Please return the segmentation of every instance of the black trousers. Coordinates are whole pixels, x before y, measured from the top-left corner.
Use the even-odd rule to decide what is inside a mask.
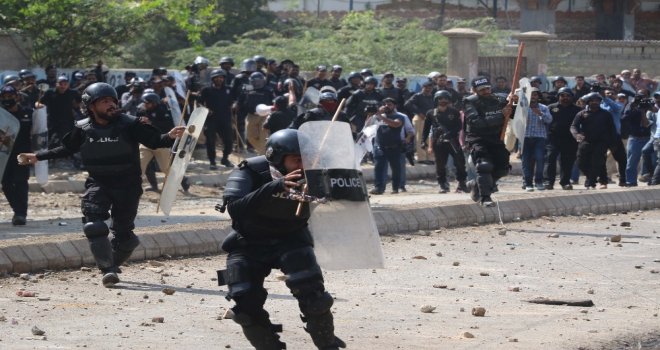
[[[231,154],[233,146],[233,128],[230,120],[217,120],[212,118],[207,121],[204,131],[206,138],[206,146],[207,154],[210,164],[215,164],[216,157],[215,140],[217,134],[222,139],[223,145],[223,158],[226,159]]]
[[[30,167],[18,165],[16,161],[16,155],[11,155],[8,160],[2,179],[2,190],[14,213],[13,215],[27,217],[28,201],[28,195],[29,187],[28,183]]]
[[[465,181],[467,177],[465,157],[460,147],[460,145],[457,140],[454,146],[449,142],[434,142],[433,149],[435,160],[437,180],[439,184],[447,183],[446,174],[446,166],[449,154],[453,158],[456,169],[456,179],[460,182]]]
[[[626,177],[627,157],[625,148],[622,141],[619,137],[617,140],[608,146],[609,150],[617,164],[617,168],[619,177],[619,183],[626,183]],[[608,184],[608,177],[606,165],[606,160],[602,165],[599,176],[599,180],[601,184]]]
[[[544,173],[544,183],[547,185],[553,186],[556,180],[557,159],[559,158],[560,168],[560,180],[559,182],[562,186],[570,184],[570,179],[573,166],[577,158],[577,142],[573,139],[562,139],[560,140],[549,140],[546,146],[546,157]]]
[[[113,234],[116,241],[122,241],[130,239],[132,237],[135,226],[134,222],[137,215],[138,207],[140,198],[143,192],[140,181],[134,183],[120,188],[104,186],[98,183],[93,178],[88,178],[85,184],[86,190],[81,201],[81,210],[84,217],[84,222],[103,221],[111,218],[110,230]]]
[[[479,190],[482,197],[491,195],[494,186],[497,180],[507,175],[510,169],[510,165],[509,160],[510,154],[502,141],[483,140],[485,141],[474,140],[470,142],[472,161],[476,167],[477,173],[476,181],[479,187]],[[493,167],[480,165],[480,163],[489,164]]]
[[[608,145],[606,143],[602,142],[591,143],[583,140],[578,146],[577,157],[578,167],[586,175],[585,187],[595,187],[598,178],[605,164]]]

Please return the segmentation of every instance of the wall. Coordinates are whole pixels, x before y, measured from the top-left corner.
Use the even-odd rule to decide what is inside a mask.
[[[30,52],[25,48],[29,46],[29,43],[24,42],[22,38],[16,35],[2,32],[0,32],[0,53],[0,68],[5,69],[15,69],[17,70],[29,66]]]
[[[551,40],[548,44],[548,65],[550,74],[574,75],[579,74],[587,76],[600,73],[609,74],[619,73],[624,69],[639,68],[652,78],[660,75],[660,67],[658,63],[660,59],[660,41],[601,41],[593,40],[587,41]]]

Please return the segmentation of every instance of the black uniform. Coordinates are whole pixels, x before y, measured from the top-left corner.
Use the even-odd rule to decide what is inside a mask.
[[[47,120],[49,136],[49,146],[54,147],[61,142],[63,136],[74,128],[75,115],[74,108],[75,103],[79,103],[81,100],[80,94],[76,91],[72,89],[67,89],[61,93],[53,89],[49,89],[44,95],[41,101],[47,108]]]
[[[578,134],[584,135],[584,140],[578,144],[577,159],[578,165],[580,169],[586,176],[585,187],[595,187],[597,179],[606,160],[606,153],[609,145],[617,139],[616,130],[610,113],[602,109],[597,111],[581,110],[574,119],[571,126],[571,133],[577,139]]]
[[[459,135],[462,128],[460,112],[456,109],[448,106],[446,111],[440,112],[437,108],[427,111],[423,129],[422,142],[425,144],[431,131],[433,132],[431,142],[433,149],[435,158],[436,170],[438,184],[444,185],[447,183],[446,174],[446,165],[449,155],[453,157],[456,170],[456,178],[459,182],[464,182],[467,178],[465,163],[465,158],[459,140]]]
[[[395,100],[395,104],[397,108],[397,110],[401,111],[404,107],[404,103],[406,102],[403,98],[403,96],[401,92],[401,90],[394,86],[393,86],[389,88],[382,87],[377,89],[379,93],[384,97],[382,98],[391,98]]]
[[[253,89],[253,88],[249,81],[250,72],[242,72],[235,76],[232,82],[230,94],[232,101],[238,101],[241,96],[246,94]],[[237,113],[236,120],[238,132],[242,139],[246,142],[246,119],[247,113],[243,114]]]
[[[347,85],[341,88],[337,91],[337,97],[339,101],[343,100],[344,99],[348,99],[354,92],[359,90],[361,88],[358,86]]]
[[[570,128],[573,121],[581,109],[572,103],[568,106],[564,106],[559,103],[555,103],[548,106],[552,117],[552,121],[548,128],[548,141],[546,147],[546,156],[544,174],[544,183],[546,187],[553,188],[556,178],[556,170],[558,156],[560,161],[560,185],[565,186],[570,185],[570,181],[572,169],[575,162],[578,145],[571,133]]]
[[[502,110],[507,104],[506,99],[497,95],[491,95],[483,98],[475,94],[463,99],[465,122],[465,141],[471,149],[470,153],[477,170],[477,177],[476,181],[481,197],[488,197],[492,192],[495,182],[500,178],[507,175],[510,169],[509,154],[500,136],[504,121]]]
[[[335,88],[336,91],[338,91],[349,84],[348,83],[345,78],[337,78],[331,77],[329,80],[329,85]]]
[[[310,79],[307,83],[307,87],[313,87],[317,89],[318,90],[325,86],[331,86],[331,84],[329,80],[325,79],[313,78],[314,79]]]
[[[384,98],[380,92],[374,89],[370,92],[363,89],[355,92],[348,98],[346,105],[346,112],[350,119],[352,124],[355,126],[357,132],[361,131],[366,121],[366,115],[365,108],[368,106],[379,106]]]
[[[335,115],[320,107],[316,108],[312,109],[294,119],[289,128],[297,129],[303,124],[310,121],[331,121]],[[340,113],[336,121],[341,121],[345,122],[350,123],[349,119],[344,111]]]
[[[136,117],[125,115],[120,115],[108,125],[102,126],[89,119],[80,120],[71,132],[65,135],[59,147],[36,153],[38,160],[61,158],[80,151],[83,164],[89,175],[85,184],[86,191],[82,198],[81,205],[84,225],[83,229],[89,241],[91,250],[99,267],[103,273],[118,272],[118,266],[129,258],[131,253],[139,245],[139,240],[133,232],[140,197],[142,194],[139,143],[151,148],[171,147],[174,141],[151,125],[140,123]],[[103,221],[109,218],[112,220],[109,230]],[[111,230],[114,236],[111,242],[106,239]]]
[[[27,216],[29,187],[28,182],[30,171],[29,167],[18,165],[16,160],[18,154],[31,152],[31,140],[32,116],[33,110],[24,108],[19,105],[17,111],[11,113],[20,123],[20,129],[15,139],[13,147],[6,164],[2,178],[2,189],[6,198],[14,213],[14,215],[25,218]]]
[[[200,102],[209,109],[210,113],[206,120],[205,126],[206,144],[207,156],[211,165],[215,165],[216,156],[215,143],[216,134],[222,138],[223,144],[223,160],[226,160],[231,153],[233,146],[233,133],[231,107],[233,102],[231,95],[231,91],[228,86],[224,85],[220,87],[213,86],[211,87],[206,87],[201,90]]]
[[[275,267],[287,275],[286,284],[298,302],[308,332],[319,349],[336,349],[339,341],[334,335],[333,316],[330,310],[334,298],[325,290],[322,273],[315,256],[312,238],[308,228],[309,204],[303,203],[300,217],[295,215],[299,202],[287,199],[283,179],[274,180],[271,176],[270,165],[264,156],[250,158],[241,163],[238,169],[231,173],[226,185],[224,197],[232,223],[233,232],[223,242],[222,248],[228,252],[227,269],[218,272],[219,285],[228,285],[227,299],[235,301],[233,320],[240,324],[246,337],[256,349],[284,349],[285,345],[280,341],[277,332],[281,332],[281,325],[273,325],[263,307],[268,294],[263,286],[265,278]]]
[[[264,124],[264,128],[268,129],[270,134],[272,134],[280,130],[288,128],[297,116],[297,108],[296,104],[291,106],[287,106],[286,110],[278,110],[271,113]]]

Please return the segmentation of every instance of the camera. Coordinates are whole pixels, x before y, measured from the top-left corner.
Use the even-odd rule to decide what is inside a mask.
[[[644,97],[645,98],[638,98],[636,97],[632,103],[633,106],[639,109],[651,109],[655,105],[655,101],[653,99]]]

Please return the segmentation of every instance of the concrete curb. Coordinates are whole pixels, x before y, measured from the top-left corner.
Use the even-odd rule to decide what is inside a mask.
[[[545,216],[581,215],[590,213],[603,214],[626,211],[654,209],[660,207],[660,188],[646,188],[612,192],[597,192],[536,198],[513,199],[499,202],[499,207],[484,208],[473,203],[421,207],[409,209],[375,210],[374,216],[380,235],[442,228],[496,223],[500,221],[509,222]],[[52,242],[27,244],[22,240],[5,241],[0,251],[0,273],[18,273],[81,267],[94,264],[86,238],[58,240],[56,236]],[[218,228],[204,228],[184,226],[178,231],[172,232],[139,234],[141,242],[130,260],[138,261],[166,256],[173,257],[222,253],[220,245],[231,229],[228,223],[222,223]]]
[[[81,193],[85,191],[85,180],[73,179],[67,180],[51,180],[44,186],[39,185],[33,178],[29,184],[29,192],[35,192],[58,193]],[[223,170],[213,174],[199,174],[189,173],[188,176],[191,183],[195,185],[214,186],[220,186],[225,184],[230,172],[229,170]],[[418,164],[414,166],[407,166],[406,171],[406,176],[408,180],[428,179],[435,179],[435,165],[426,165]],[[363,175],[366,182],[373,182],[374,178],[374,172],[373,167],[363,169]],[[513,162],[511,175],[518,175],[522,174],[520,162]],[[162,174],[159,178],[159,183],[163,182]]]

